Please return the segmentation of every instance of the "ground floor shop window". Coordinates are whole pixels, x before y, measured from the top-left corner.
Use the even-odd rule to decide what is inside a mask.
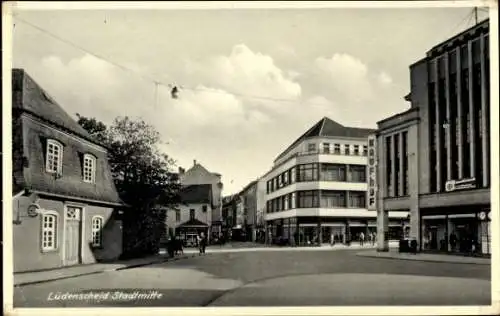
[[[451,214],[447,216],[423,216],[421,221],[422,237],[422,250],[447,252],[451,253],[472,254],[491,254],[490,242],[491,232],[489,226],[489,221],[480,221],[475,214]]]

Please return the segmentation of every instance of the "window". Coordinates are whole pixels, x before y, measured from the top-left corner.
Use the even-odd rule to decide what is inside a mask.
[[[342,208],[346,206],[345,193],[346,192],[340,191],[322,191],[321,196],[321,207],[324,208]]]
[[[46,171],[50,173],[54,173],[61,174],[62,172],[63,145],[62,144],[54,140],[49,139],[47,142],[46,166]]]
[[[340,144],[334,144],[334,154],[341,154],[341,151]]]
[[[95,247],[102,247],[102,236],[103,222],[103,218],[99,216],[94,216],[92,219],[92,246]]]
[[[278,177],[278,188],[280,188],[284,186],[284,174],[280,174]]]
[[[291,196],[290,207],[291,209],[295,209],[296,207],[296,194],[294,191],[292,194],[291,192]]]
[[[345,144],[344,147],[344,154],[346,155],[350,155],[350,146],[349,144]]]
[[[366,182],[366,167],[361,165],[352,165],[350,166],[351,180],[353,182]]]
[[[308,208],[319,207],[319,191],[299,191],[298,194],[298,207],[301,208]]]
[[[84,157],[83,174],[83,178],[84,182],[94,183],[95,182],[96,164],[96,158],[93,156],[89,154],[85,154]]]
[[[346,181],[346,167],[345,165],[337,164],[321,164],[320,179],[323,181]]]
[[[355,208],[365,208],[365,197],[366,193],[364,192],[350,192],[349,195],[349,206]]]
[[[466,128],[467,142],[470,143],[471,141],[470,125],[471,117],[470,119],[470,114],[468,113],[466,117]]]
[[[297,179],[296,170],[296,169],[297,168],[293,167],[290,172],[290,183],[295,183]]]
[[[323,146],[323,153],[325,154],[329,154],[330,152],[330,144],[328,143],[324,143]]]
[[[181,217],[180,210],[175,210],[175,212],[176,222],[180,222],[181,221]]]
[[[311,143],[309,144],[308,145],[308,152],[315,152],[316,150],[316,144],[312,143]]]
[[[478,113],[478,117],[479,123],[477,129],[479,133],[479,138],[482,138],[483,136],[482,118],[482,112],[480,109]]]
[[[354,145],[354,155],[359,155],[359,151],[360,153],[359,149],[359,145]]]
[[[195,218],[195,210],[194,209],[190,209],[190,220],[194,220]]]
[[[367,145],[363,145],[363,156],[367,156],[368,154],[368,147]],[[372,139],[371,141],[373,142]]]
[[[202,208],[202,212],[205,213],[206,213],[208,208],[207,205],[203,205]]]
[[[57,215],[52,213],[42,214],[42,251],[49,251],[57,249],[57,219],[58,219]]]
[[[306,164],[302,165],[298,165],[298,181],[303,181],[301,182],[310,181],[314,181],[318,180],[318,164]]]
[[[290,207],[290,196],[289,194],[285,196],[284,199],[284,205],[283,209],[286,210],[288,210]]]
[[[283,183],[284,185],[288,185],[289,177],[289,171],[286,171],[283,175]]]

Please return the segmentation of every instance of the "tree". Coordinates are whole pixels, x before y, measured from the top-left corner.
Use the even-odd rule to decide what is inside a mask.
[[[91,134],[91,136],[109,148],[108,158],[115,185],[122,200],[131,207],[124,215],[124,255],[129,257],[157,253],[161,236],[166,234],[165,230],[166,208],[176,208],[179,202],[179,194],[180,186],[177,175],[172,170],[175,166],[175,161],[167,155],[161,152],[158,147],[161,142],[160,135],[154,127],[139,119],[134,121],[128,117],[117,117],[109,128],[104,124],[94,118],[87,118],[77,114],[79,124]]]

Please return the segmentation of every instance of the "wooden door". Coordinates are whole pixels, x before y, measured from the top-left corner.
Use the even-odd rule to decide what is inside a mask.
[[[82,209],[75,207],[67,207],[65,217],[65,242],[64,265],[73,265],[81,263],[81,223]]]

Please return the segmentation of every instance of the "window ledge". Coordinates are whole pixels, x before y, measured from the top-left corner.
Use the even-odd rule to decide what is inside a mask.
[[[59,251],[56,247],[56,249],[41,249],[41,253],[57,253]]]

